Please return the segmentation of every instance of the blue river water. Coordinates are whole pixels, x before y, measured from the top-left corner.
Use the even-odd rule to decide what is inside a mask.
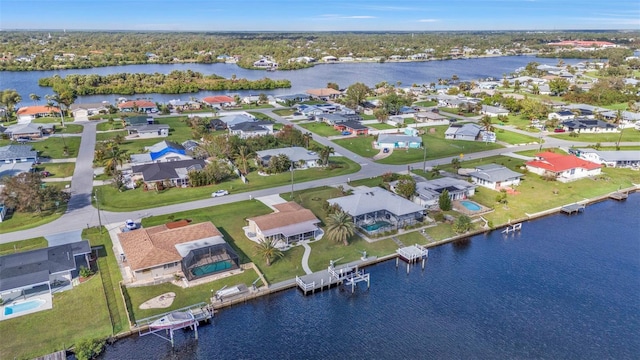
[[[293,87],[286,89],[278,89],[264,92],[275,95],[301,93],[311,88],[326,87],[328,82],[334,82],[344,88],[359,81],[371,87],[380,82],[384,81],[395,85],[399,81],[403,87],[415,84],[427,84],[456,75],[462,80],[475,80],[493,77],[501,79],[504,74],[509,74],[533,61],[543,64],[554,65],[558,63],[558,59],[538,58],[531,56],[510,56],[459,60],[393,63],[358,63],[324,64],[301,70],[268,72],[261,70],[249,70],[241,68],[234,64],[149,64],[103,67],[99,68],[43,71],[16,72],[8,71],[0,72],[0,89],[15,89],[21,94],[23,101],[19,106],[33,105],[28,95],[34,93],[42,97],[47,94],[53,94],[52,88],[38,87],[38,78],[56,75],[63,77],[70,74],[93,74],[104,75],[118,73],[169,73],[175,70],[192,70],[206,75],[215,74],[228,78],[234,75],[252,80],[268,77],[274,79],[289,79]],[[128,98],[149,97],[158,102],[164,102],[174,99],[188,100],[192,96],[199,98],[211,95],[225,94],[229,91],[204,91],[199,93],[185,94],[144,94],[127,96]],[[75,103],[99,102],[104,100],[113,102],[117,95],[81,96]],[[257,95],[257,91],[237,91],[241,96]],[[567,64],[574,64],[582,60],[574,59],[562,59]]]
[[[416,266],[407,274],[403,263],[398,270],[393,260],[370,267],[371,289],[361,286],[355,293],[337,288],[305,297],[297,290],[285,291],[219,311],[211,324],[199,328],[200,339],[196,341],[192,332],[177,332],[175,350],[168,342],[152,336],[126,338],[107,348],[104,359],[396,359],[413,357],[423,359],[638,359],[640,347],[640,194],[633,194],[624,202],[605,201],[587,207],[585,212],[578,215],[555,215],[524,223],[522,233],[506,236],[499,231],[431,249],[425,271]]]

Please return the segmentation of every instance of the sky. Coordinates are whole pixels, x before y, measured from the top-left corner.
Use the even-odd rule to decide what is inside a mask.
[[[409,31],[488,30],[640,30],[640,0],[401,0],[261,0],[184,0],[180,1],[152,0],[0,0],[0,29],[136,30],[192,31]]]

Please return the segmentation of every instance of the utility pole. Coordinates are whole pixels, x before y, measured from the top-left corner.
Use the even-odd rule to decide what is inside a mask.
[[[291,194],[290,199],[293,200],[294,184],[294,174],[293,176],[294,166],[293,161],[291,161]]]
[[[97,188],[94,193],[94,197],[98,214],[99,226],[99,231],[101,235],[102,233],[102,226],[100,213],[99,200],[97,194]]]
[[[423,150],[424,148],[423,157],[423,170],[426,174],[426,156],[427,154],[426,149],[426,145],[423,141]]]

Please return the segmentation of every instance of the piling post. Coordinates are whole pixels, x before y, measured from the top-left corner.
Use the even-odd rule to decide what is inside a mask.
[[[174,342],[173,329],[171,329],[169,330],[170,336],[170,341],[173,349],[174,345]]]
[[[400,258],[396,257],[396,265],[395,263],[396,267],[397,269],[399,265],[399,259]]]
[[[197,320],[194,324],[195,339],[198,340],[198,323]]]
[[[406,273],[409,274],[410,268],[410,264],[411,263],[407,262]]]
[[[422,258],[422,262],[421,267],[422,265],[422,270],[426,269],[425,268],[425,266],[426,258],[424,257]]]

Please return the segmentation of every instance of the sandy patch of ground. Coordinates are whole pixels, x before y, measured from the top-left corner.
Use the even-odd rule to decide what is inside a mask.
[[[176,295],[174,292],[169,292],[160,295],[151,299],[146,301],[139,306],[140,309],[165,308],[170,307],[173,302]]]

